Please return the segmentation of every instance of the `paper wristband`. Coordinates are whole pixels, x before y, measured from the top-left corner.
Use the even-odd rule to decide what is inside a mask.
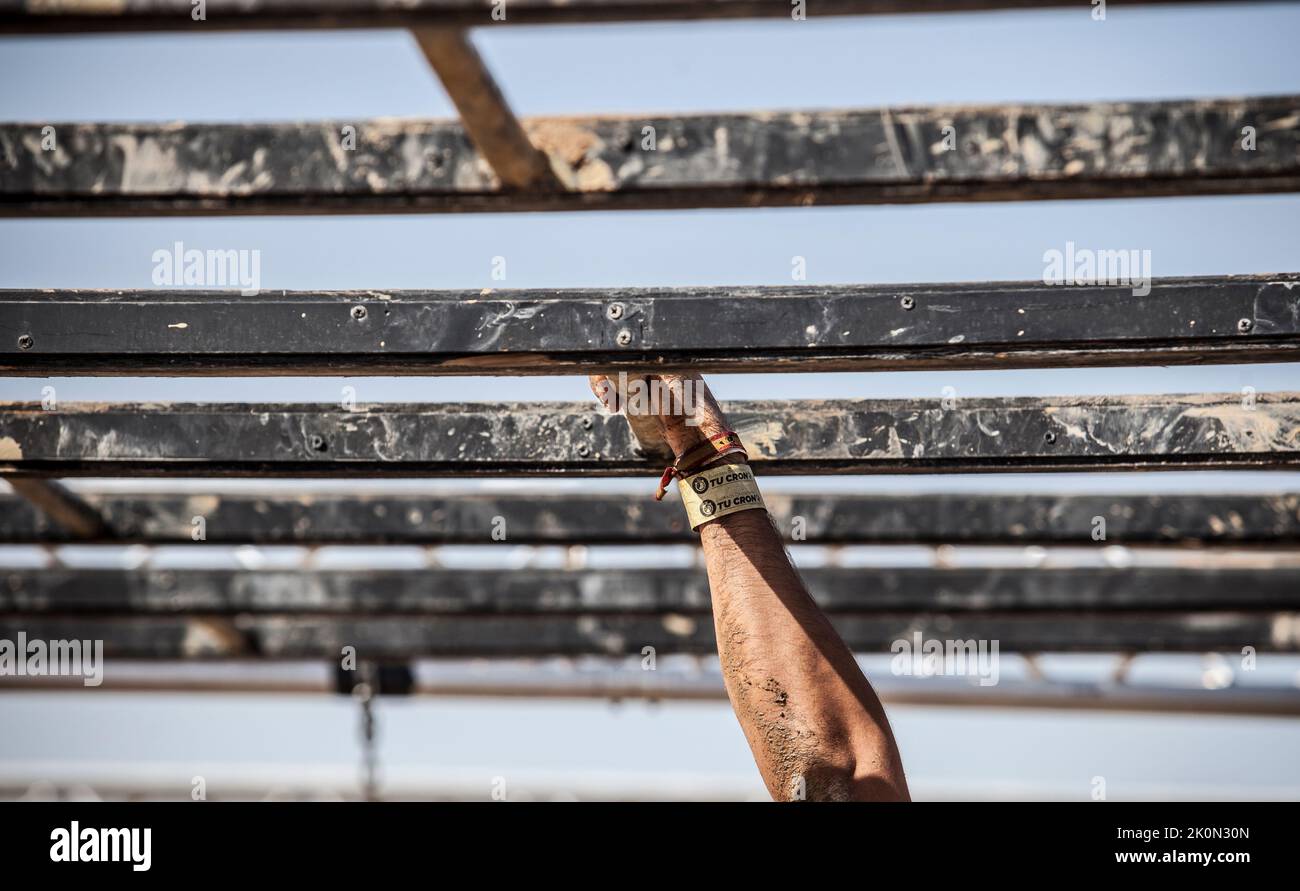
[[[726,464],[707,469],[678,481],[679,491],[688,516],[688,521],[692,530],[709,521],[741,511],[766,508],[750,466],[743,464]]]

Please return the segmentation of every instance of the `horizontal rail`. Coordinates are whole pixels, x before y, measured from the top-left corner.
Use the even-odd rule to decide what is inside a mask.
[[[868,671],[873,688],[887,705],[900,706],[1054,709],[1152,713],[1300,717],[1300,688],[1279,686],[1233,686],[1222,689],[1066,681],[1011,681],[1002,676],[996,685],[980,686],[962,678],[929,677],[909,678]],[[485,698],[648,700],[654,702],[726,701],[726,692],[718,673],[676,676],[666,671],[645,672],[637,665],[630,669],[565,674],[516,672],[474,676],[468,673],[434,674],[418,677],[411,693],[418,696]],[[325,665],[272,663],[224,664],[145,662],[128,664],[119,660],[105,673],[95,692],[217,694],[337,695],[332,676]],[[6,676],[0,677],[0,692],[86,691],[82,676]],[[223,670],[231,665],[252,670],[233,675]],[[317,671],[280,671],[281,667],[321,669]]]
[[[195,21],[190,0],[121,0],[112,4],[87,0],[0,0],[0,33],[72,33],[86,31],[203,31],[233,29],[383,28],[446,26],[568,24],[590,22],[760,18],[793,18],[790,0],[509,0],[508,4],[485,0],[409,0],[400,4],[364,0],[208,0],[204,20]],[[807,18],[848,15],[965,12],[992,10],[1027,10],[1075,5],[1062,0],[812,0],[802,4]],[[1117,5],[1208,2],[1204,0],[1110,0]]]
[[[662,616],[457,616],[354,619],[332,618],[290,618],[281,616],[102,618],[0,617],[0,638],[17,641],[21,632],[28,641],[102,640],[105,659],[338,659],[344,647],[354,647],[359,659],[386,660],[431,657],[526,657],[556,655],[640,655],[650,646],[659,654],[716,654],[712,619],[708,617],[674,614]],[[1208,613],[1055,613],[831,615],[831,622],[854,652],[886,652],[900,639],[998,641],[1000,652],[1137,652],[1142,651],[1239,652],[1248,645],[1257,651],[1300,652],[1300,613],[1238,612]]]
[[[704,114],[663,117],[552,118],[521,121],[531,141],[574,175],[571,190],[503,188],[458,122],[417,120],[287,123],[150,124],[49,122],[0,124],[0,216],[544,211],[1107,198],[1300,191],[1300,95],[1228,99],[1081,104]]]
[[[849,286],[583,290],[267,292],[245,297],[234,291],[0,290],[0,315],[6,319],[0,350],[0,373],[16,375],[416,374],[517,375],[685,369],[702,372],[897,370],[1300,361],[1300,273],[1148,280],[1149,292],[1135,297],[1134,286],[1063,286],[1032,282]]]
[[[91,537],[73,535],[23,499],[0,495],[0,543],[53,543],[75,541],[188,545],[199,539],[210,544],[315,545],[378,544],[421,545],[509,543],[531,545],[696,543],[679,510],[660,510],[627,495],[557,494],[399,494],[318,492],[295,494],[100,492],[79,489],[76,494],[102,518],[103,529]],[[968,493],[863,494],[765,493],[764,500],[778,528],[788,541],[815,544],[1072,544],[1099,545],[1199,544],[1300,546],[1300,493],[1270,495],[1236,494],[1094,495],[1070,494],[1014,495]]]
[[[112,475],[249,476],[635,475],[661,469],[639,451],[623,417],[602,412],[594,403],[433,404],[347,409],[309,405],[122,403],[60,403],[58,410],[46,410],[37,403],[0,403],[0,473],[42,476]],[[975,472],[1168,469],[1271,469],[1300,467],[1300,393],[1270,393],[1255,395],[1122,396],[935,400],[845,400],[740,402],[723,406],[762,474]]]
[[[158,569],[152,570],[12,568],[0,572],[0,614],[105,615],[525,615],[710,614],[711,605],[707,575],[693,569],[513,570],[428,569],[420,570],[297,571],[208,569]],[[828,613],[941,612],[989,614],[1004,611],[1300,610],[1300,566],[1253,568],[1136,566],[1125,568],[959,568],[893,567],[809,568],[800,572],[816,602]]]

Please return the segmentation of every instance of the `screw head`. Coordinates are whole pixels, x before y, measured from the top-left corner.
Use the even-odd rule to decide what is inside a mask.
[[[354,320],[360,321],[365,319],[368,315],[368,311],[364,305],[357,305],[351,308],[351,315]]]
[[[905,296],[900,299],[900,304],[903,310],[912,310],[915,305],[915,299],[911,296]]]
[[[1055,432],[1048,431],[1044,436],[1044,441],[1048,444],[1053,444],[1056,440],[1057,437]]]
[[[611,303],[606,310],[606,315],[609,320],[618,320],[623,317],[625,309],[621,303]]]
[[[317,433],[310,436],[309,441],[310,448],[314,451],[323,452],[327,450],[327,445],[323,437]]]
[[[584,444],[578,446],[577,451],[580,457],[586,457],[589,455],[590,451],[589,447]]]
[[[18,337],[17,343],[20,349],[23,350],[30,350],[34,345],[34,338],[29,334],[23,334]]]
[[[1243,318],[1238,321],[1237,326],[1239,332],[1246,333],[1252,330],[1254,325],[1253,319]]]
[[[621,346],[626,346],[630,344],[632,340],[632,335],[629,329],[622,329],[617,333],[616,340],[617,344]]]
[[[585,429],[591,429],[593,421],[588,417],[583,417],[580,422],[582,427]]]

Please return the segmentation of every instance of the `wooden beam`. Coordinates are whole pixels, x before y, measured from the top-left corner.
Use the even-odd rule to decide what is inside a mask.
[[[50,522],[73,540],[103,540],[111,537],[111,533],[98,511],[64,486],[54,480],[27,478],[12,476],[6,480],[14,491],[36,509],[33,513]]]
[[[694,569],[558,570],[485,570],[451,569],[327,571],[199,569],[120,570],[112,569],[13,568],[4,570],[0,594],[0,613],[26,615],[339,615],[343,616],[514,615],[711,615],[708,578]],[[990,614],[1005,611],[1204,611],[1300,610],[1300,566],[1237,567],[1213,564],[1196,567],[1133,566],[1126,568],[951,568],[905,567],[805,568],[801,573],[814,598],[827,613],[937,612]]]
[[[81,0],[0,0],[0,33],[64,33],[88,31],[197,31],[238,29],[383,28],[435,26],[479,26],[555,24],[590,22],[760,18],[793,19],[790,0],[510,0],[502,4],[487,0],[410,0],[399,5],[363,0],[335,0],[329,3],[309,0],[207,0],[205,20],[193,21],[190,0],[122,0],[112,3]],[[825,16],[1023,10],[1077,5],[1066,0],[817,0],[806,0],[804,8],[809,20]],[[1114,5],[1211,2],[1207,0],[1109,0]]]
[[[437,74],[458,111],[465,129],[475,146],[491,167],[503,187],[510,189],[562,190],[565,186],[553,170],[548,156],[535,147],[510,108],[501,90],[465,31],[453,28],[421,28],[413,32],[421,49]]]
[[[78,495],[104,519],[107,530],[93,541],[156,544],[190,544],[201,518],[204,541],[210,544],[312,545],[367,544],[433,545],[498,543],[531,545],[696,543],[679,510],[659,510],[643,498],[579,493],[478,494],[302,493],[194,493],[79,491]],[[1300,546],[1300,492],[1275,495],[1182,493],[1158,495],[919,493],[899,495],[767,492],[764,499],[778,528],[791,543],[825,544],[1162,545]],[[77,538],[21,498],[0,496],[0,544],[63,543]]]
[[[343,213],[689,208],[1093,198],[1279,192],[1300,190],[1300,96],[1060,105],[1021,105],[524,120],[529,139],[575,176],[571,191],[502,189],[458,122],[406,120],[231,124],[36,123],[0,125],[0,197],[0,216],[61,215]],[[42,128],[54,127],[56,149],[42,150]],[[1253,149],[1243,147],[1246,132],[1254,134]]]
[[[560,655],[641,656],[645,647],[654,647],[658,655],[716,653],[712,621],[705,616],[486,616],[401,617],[361,619],[246,616],[236,622],[198,617],[105,618],[0,617],[0,639],[17,640],[20,632],[29,640],[103,640],[105,659],[337,659],[345,646],[354,647],[359,658],[378,661],[431,657],[526,657]],[[1021,613],[999,614],[862,615],[836,614],[830,620],[854,652],[887,652],[896,641],[916,639],[999,641],[999,652],[1120,652],[1124,651],[1239,652],[1248,645],[1260,652],[1300,652],[1300,614],[1260,612],[1194,613]]]
[[[325,375],[378,374],[523,375],[604,372],[623,372],[628,385],[647,369],[707,372],[899,370],[1300,361],[1300,273],[1283,274],[1146,280],[1150,293],[1134,296],[1135,285],[1048,285],[1041,282],[878,285],[571,290],[266,292],[244,297],[236,291],[134,290],[0,290],[0,306],[9,334],[0,344],[0,372],[9,375]]]
[[[657,475],[658,463],[641,456],[623,417],[606,413],[593,403],[440,404],[358,407],[355,411],[321,405],[62,403],[58,412],[44,411],[38,403],[0,403],[0,472],[30,475],[328,476],[609,475]],[[1217,395],[961,399],[946,407],[941,400],[843,400],[746,402],[723,405],[733,425],[745,441],[760,475],[1172,469],[1276,469],[1300,467],[1300,393],[1264,393],[1247,399],[1238,394]]]

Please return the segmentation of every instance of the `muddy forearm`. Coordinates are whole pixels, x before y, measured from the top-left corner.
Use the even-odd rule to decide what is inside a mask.
[[[754,510],[733,514],[699,528],[708,567],[720,659],[729,696],[771,795],[780,801],[797,798],[855,800],[906,799],[908,794],[900,757],[882,707],[849,650],[807,592],[766,512]]]
[[[908,793],[899,754],[883,709],[851,653],[807,592],[765,510],[744,510],[705,523],[698,528],[707,562],[720,659],[729,697],[770,793],[777,799],[907,799]],[[663,437],[678,459],[730,429],[719,405],[699,375],[653,375],[669,391],[654,410]],[[621,409],[618,391],[604,374],[591,377],[592,390],[612,412]]]

